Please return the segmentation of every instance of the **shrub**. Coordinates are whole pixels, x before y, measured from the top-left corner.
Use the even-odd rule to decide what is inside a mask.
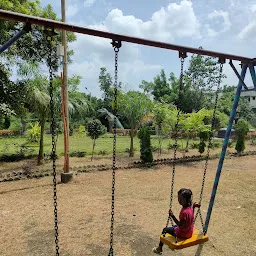
[[[199,147],[199,143],[192,143],[191,146],[192,149],[198,149]]]
[[[153,161],[152,149],[151,147],[150,134],[147,126],[142,126],[138,133],[138,137],[140,140],[140,154],[141,152],[140,158],[143,162],[148,163],[152,163]]]
[[[28,129],[28,138],[29,142],[39,142],[40,138],[40,134],[41,130],[40,127],[39,122],[34,122],[36,123],[30,123],[30,129]]]
[[[24,154],[13,154],[9,155],[5,154],[0,157],[0,161],[7,162],[14,162],[19,161],[25,159],[25,158]]]
[[[106,150],[100,150],[98,153],[98,155],[106,155],[107,154]]]
[[[236,141],[232,140],[229,140],[228,145],[229,148],[232,148],[234,146],[234,142]]]
[[[125,148],[124,152],[126,153],[130,153],[130,149],[129,148]]]
[[[14,154],[10,154],[12,155],[6,154],[2,154],[4,155],[0,156],[0,162],[15,162],[20,161],[25,159],[29,159],[35,156],[33,155],[29,155],[25,156],[24,153],[18,153]]]
[[[78,130],[79,134],[85,134],[85,130],[86,132],[85,127],[86,126],[81,125],[80,125]]]
[[[125,148],[124,151],[126,153],[130,153],[130,148]],[[133,151],[136,152],[137,150],[137,148],[134,148]]]
[[[152,153],[153,152],[158,152],[159,151],[159,147],[155,146],[151,146]]]
[[[212,145],[209,145],[209,148],[213,148],[212,149],[221,147],[222,143],[218,142],[219,141],[215,141],[210,144]]]
[[[172,144],[173,143],[168,143],[167,149],[170,150],[170,149],[174,150],[175,148],[175,144],[174,143]],[[181,147],[178,143],[177,145],[177,149],[179,149]]]
[[[106,133],[106,127],[102,125],[100,121],[96,119],[88,122],[87,127],[87,134],[93,141],[92,155],[91,160],[92,161],[94,153],[95,143],[96,143],[96,139],[98,139],[100,135],[102,135]]]
[[[247,134],[249,131],[249,125],[247,121],[242,119],[240,119],[234,127],[237,140],[235,148],[238,154],[244,151],[245,147],[245,138]]]
[[[15,144],[16,148],[17,148],[16,150],[16,154],[27,155],[33,155],[34,151],[34,149],[29,147],[24,144],[18,145],[19,144]]]
[[[205,145],[206,145],[204,141],[201,141],[199,144],[198,150],[201,155],[205,150]]]
[[[251,145],[256,145],[256,135],[251,135],[250,140],[251,138]]]
[[[48,153],[44,153],[44,159],[45,161],[50,160],[54,159],[53,158],[53,156],[52,152],[46,152]],[[59,158],[57,154],[55,152],[55,159],[58,159]]]
[[[200,139],[200,141],[198,149],[199,153],[201,154],[205,151],[205,147],[206,145],[205,141],[210,137],[211,133],[208,129],[203,129],[205,130],[201,130],[198,135]]]
[[[9,128],[7,129],[12,130],[18,130],[20,134],[21,126],[21,122],[20,118],[18,118],[15,116],[11,116],[10,119],[11,123]]]
[[[86,152],[82,151],[74,151],[70,152],[69,156],[72,157],[84,157],[86,154]]]
[[[69,128],[69,136],[72,136],[74,132],[74,129],[72,125],[70,125]]]
[[[8,129],[9,128],[11,124],[10,119],[11,118],[7,116],[6,118],[5,116],[5,120],[3,124],[4,129]]]

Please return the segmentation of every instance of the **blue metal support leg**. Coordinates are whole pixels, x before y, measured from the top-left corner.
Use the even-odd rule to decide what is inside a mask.
[[[244,88],[247,90],[248,90],[248,88],[245,83],[236,69],[233,63],[232,64],[232,60],[231,59],[229,63],[233,70],[236,75],[241,83],[242,83]]]
[[[26,24],[24,28],[20,31],[12,38],[10,40],[0,47],[0,53],[2,53],[4,51],[20,38],[25,34],[29,32],[31,30],[31,26],[30,24]]]
[[[237,108],[240,96],[243,85],[243,84],[239,79],[239,82],[236,90],[235,99],[234,97],[232,109],[230,115],[228,126],[226,131],[224,140],[220,157],[218,167],[217,167],[215,179],[209,204],[205,223],[204,228],[204,234],[206,234],[207,233],[211,215],[213,206],[214,204],[215,198],[217,191],[219,181],[222,170],[223,164],[225,157],[226,152],[231,131]],[[241,78],[244,82],[244,80],[248,65],[243,63],[242,68],[241,74]]]
[[[256,88],[256,78],[255,69],[253,63],[250,63],[249,66],[249,68],[251,75],[254,86],[255,90]]]

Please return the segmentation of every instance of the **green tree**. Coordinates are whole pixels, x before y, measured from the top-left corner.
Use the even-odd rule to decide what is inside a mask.
[[[212,97],[211,93],[214,86],[216,86],[219,80],[219,74],[220,68],[216,58],[209,57],[205,57],[201,55],[195,55],[195,54],[191,56],[189,67],[185,74],[184,82],[186,83],[186,87],[190,87],[190,99],[191,99],[190,103],[192,103],[190,107],[186,112],[198,111],[204,107],[207,107]],[[222,73],[221,79],[226,77]]]
[[[153,156],[152,151],[150,138],[150,134],[147,126],[142,126],[139,131],[138,133],[138,137],[140,140],[140,159],[145,163],[152,163],[153,161]]]
[[[108,106],[111,101],[111,88],[113,84],[112,78],[110,74],[111,73],[108,73],[105,67],[101,67],[100,70],[99,78],[99,82],[100,88],[103,93],[103,98],[106,102]]]
[[[159,153],[161,156],[162,148],[162,139],[164,134],[163,130],[163,126],[165,127],[170,125],[170,121],[168,117],[170,111],[172,111],[173,107],[172,105],[165,103],[159,102],[155,101],[157,102],[154,102],[153,113],[154,116],[153,121],[156,130],[157,138],[158,136]],[[165,133],[168,129],[164,129]],[[166,124],[166,120],[168,120],[167,122]]]
[[[106,127],[102,125],[100,121],[96,119],[88,122],[87,127],[87,135],[93,140],[93,144],[92,151],[91,161],[93,160],[94,152],[96,141],[99,137],[105,133],[106,133]]]
[[[38,160],[38,164],[42,163],[44,155],[44,141],[45,123],[49,116],[50,97],[49,92],[49,83],[48,78],[40,73],[38,64],[24,63],[19,70],[19,75],[24,79],[21,81],[24,85],[24,93],[26,96],[26,103],[30,111],[34,113],[39,120],[41,130],[40,135],[39,149]],[[81,114],[86,112],[87,106],[87,102],[79,98],[80,94],[77,94],[76,91],[80,82],[80,77],[74,76],[69,79],[70,87],[70,92],[68,106],[72,117],[77,111]],[[61,121],[61,105],[60,80],[57,76],[53,81],[54,96],[55,110],[55,117],[57,121]]]
[[[120,114],[126,118],[128,124],[130,129],[131,129],[130,136],[131,139],[130,144],[130,157],[134,157],[134,148],[133,143],[134,137],[136,134],[136,132],[140,125],[143,117],[151,111],[152,107],[152,103],[150,99],[143,93],[136,91],[130,91],[126,93],[120,93],[118,100],[118,104],[117,105],[119,114]]]
[[[73,76],[68,78],[68,86],[69,84],[68,91],[68,102],[69,116],[71,123],[73,119],[79,119],[84,117],[88,110],[89,106],[88,100],[84,95],[83,93],[79,92],[79,86],[81,82],[82,77],[77,75],[73,75]],[[60,97],[61,93],[61,81],[60,77],[56,76],[53,81],[53,85],[56,91],[56,105],[57,105],[59,109],[59,113],[61,113],[61,106],[62,98]],[[60,114],[58,118],[61,118]]]
[[[185,151],[188,152],[189,144],[189,140],[194,137],[201,132],[206,130],[208,129],[209,130],[211,126],[211,124],[207,125],[206,126],[204,122],[205,118],[211,118],[212,116],[213,111],[211,110],[202,109],[198,111],[186,114],[185,113],[185,118],[181,121],[182,129],[184,132],[187,138]],[[203,142],[202,140],[202,144],[203,146]],[[203,132],[202,137],[204,134]]]
[[[190,61],[188,70],[184,72],[181,94],[179,96],[180,79],[175,77],[174,73],[170,73],[169,82],[170,87],[168,91],[164,91],[166,95],[161,97],[165,101],[173,104],[181,109],[185,113],[190,113],[194,111],[198,111],[203,108],[207,108],[212,107],[212,103],[211,99],[214,95],[213,94],[213,87],[217,85],[218,80],[219,76],[219,67],[216,59],[208,57],[204,57],[200,55],[192,55]],[[222,79],[226,76],[222,75]]]
[[[139,88],[143,90],[144,93],[150,95],[152,92],[154,88],[155,87],[154,82],[150,82],[143,80],[142,79],[141,85],[140,83]]]
[[[244,151],[245,147],[245,139],[247,134],[249,130],[249,126],[247,121],[242,119],[240,119],[234,127],[237,140],[235,148],[237,152],[239,154]]]
[[[144,90],[145,93],[149,94],[149,93],[153,95],[154,99],[155,100],[160,102],[164,96],[171,94],[170,93],[170,86],[166,77],[165,71],[162,69],[160,73],[160,74],[155,77],[153,82],[148,82],[144,80],[143,80],[139,86],[140,88]]]
[[[0,129],[8,129],[10,126],[10,119],[11,115],[15,115],[15,113],[9,106],[4,103],[3,103],[1,104],[0,105]]]
[[[49,83],[47,77],[43,75],[39,72],[38,65],[34,64],[29,65],[23,65],[21,69],[19,70],[19,74],[24,77],[24,89],[29,109],[38,117],[40,125],[40,137],[39,148],[38,159],[37,163],[40,164],[42,163],[44,156],[44,137],[45,125],[49,112],[49,105],[50,101],[49,90]]]
[[[183,118],[184,120],[184,115],[183,113],[178,111],[177,108],[171,106],[170,104],[169,107],[166,103],[165,108],[166,106],[166,117],[163,122],[162,125],[162,131],[164,136],[171,138],[175,133],[177,131],[177,133],[181,131],[181,126]],[[179,120],[177,128],[177,130],[174,128],[176,128],[178,114],[179,112]],[[170,146],[170,142],[169,140],[169,144]],[[170,149],[168,146],[168,150]]]
[[[20,106],[19,101],[19,89],[21,85],[14,84],[10,79],[13,66],[18,66],[23,65],[24,62],[39,63],[47,64],[49,57],[48,42],[45,35],[43,27],[37,26],[33,26],[33,31],[26,34],[14,44],[1,54],[2,63],[0,66],[0,103],[5,103],[14,108],[13,102],[19,102],[14,107]],[[3,9],[26,14],[57,20],[57,16],[53,11],[53,10],[50,4],[43,8],[40,4],[39,0],[32,1],[28,0],[2,0],[0,3],[0,9]],[[0,45],[2,45],[13,37],[18,31],[22,29],[24,25],[22,23],[0,20]],[[54,70],[57,70],[60,60],[57,54],[57,43],[52,44],[54,54],[52,61]],[[76,38],[74,33],[67,33],[68,42],[73,42]],[[56,40],[61,43],[61,36],[60,32],[57,32]],[[73,51],[68,51],[69,61]],[[22,105],[18,112],[24,111]]]
[[[114,94],[114,89],[112,76],[108,73],[106,68],[105,67],[101,67],[100,69],[99,80],[98,79],[100,88],[103,93],[103,107],[107,109],[109,112],[111,109],[111,104],[113,100]],[[118,85],[118,89],[119,91],[121,87],[121,83],[119,83]]]
[[[220,112],[224,113],[228,116],[229,116],[232,108],[233,101],[235,94],[235,86],[225,86],[222,92],[222,95],[219,100],[217,107]],[[240,98],[237,110],[237,117],[245,120],[249,122],[252,126],[256,127],[256,117],[255,113],[252,109],[246,98],[240,97]]]

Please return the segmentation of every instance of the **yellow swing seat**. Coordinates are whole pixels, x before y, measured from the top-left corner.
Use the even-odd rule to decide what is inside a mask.
[[[171,248],[172,249],[176,250],[181,249],[199,244],[209,241],[207,240],[209,239],[207,235],[205,235],[197,229],[194,229],[194,232],[191,238],[187,239],[181,239],[177,238],[177,244],[176,242],[176,238],[173,236],[169,234],[166,234],[165,237],[162,235],[160,237],[160,241]]]

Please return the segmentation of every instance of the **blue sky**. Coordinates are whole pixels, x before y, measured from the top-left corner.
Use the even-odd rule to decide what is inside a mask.
[[[201,46],[206,49],[251,57],[256,57],[256,52],[254,48],[256,41],[256,0],[245,0],[241,1],[235,0],[199,0],[193,1],[183,0],[179,1],[161,0],[125,0],[66,0],[66,8],[67,22],[102,30],[176,44],[197,47]],[[123,43],[119,57],[119,79],[123,84],[125,90],[136,90],[142,79],[151,81],[163,67],[168,75],[172,70],[178,77],[180,65],[177,52],[126,43]],[[73,62],[69,67],[69,75],[75,74],[83,76],[80,90],[85,92],[85,86],[93,95],[101,96],[98,84],[98,78],[100,67],[105,66],[112,75],[114,68],[114,53],[109,40],[77,34],[77,41],[68,46],[74,50]],[[41,0],[42,5],[52,4],[55,11],[61,17],[61,0]],[[228,78],[224,83],[237,84],[237,80],[230,67],[226,64],[224,70]],[[249,86],[253,86],[249,75],[246,81]],[[189,58],[187,58],[185,67],[188,66]],[[235,63],[239,70],[239,63]]]

